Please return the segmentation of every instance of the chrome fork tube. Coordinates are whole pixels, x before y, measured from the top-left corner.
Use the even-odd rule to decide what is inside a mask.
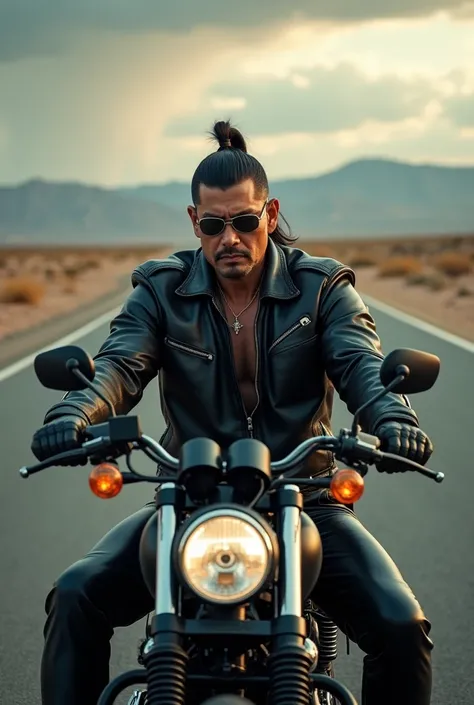
[[[301,524],[300,509],[295,506],[285,506],[281,512],[281,535],[282,539],[281,554],[283,573],[283,579],[280,583],[281,600],[280,605],[280,616],[302,616],[301,556]],[[285,485],[285,489],[299,492],[299,488],[295,485]]]
[[[176,530],[177,520],[175,506],[165,504],[160,507],[157,512],[157,544],[156,567],[155,615],[176,613],[176,608],[174,600],[174,585],[172,569],[172,545]],[[174,483],[164,483],[161,487],[162,490],[171,489],[175,487]]]

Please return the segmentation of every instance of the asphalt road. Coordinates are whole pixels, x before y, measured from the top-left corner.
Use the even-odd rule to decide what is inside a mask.
[[[474,355],[373,309],[386,352],[401,346],[425,349],[441,356],[442,370],[435,389],[412,399],[423,426],[435,442],[436,449],[430,464],[433,469],[446,471],[445,483],[439,485],[419,475],[368,475],[366,494],[359,504],[358,514],[393,556],[433,622],[434,654],[434,684],[433,705],[474,703],[472,671],[474,652],[472,633],[474,624],[473,473],[469,447],[473,435]],[[93,497],[88,487],[87,468],[55,468],[25,480],[20,479],[17,468],[34,461],[29,447],[32,434],[41,423],[45,410],[59,395],[40,387],[31,367],[0,383],[0,436],[3,459],[0,472],[0,703],[7,705],[32,705],[39,702],[38,677],[44,616],[44,597],[58,574],[90,548],[110,527],[140,506],[154,491],[148,487],[127,487],[115,500],[103,501]],[[132,628],[118,630],[113,640],[112,675],[135,665],[136,647],[144,626],[142,622]],[[163,426],[155,383],[151,383],[137,409],[141,415],[146,433],[158,437]],[[360,699],[361,654],[354,646],[349,657],[342,648],[336,666],[338,674]],[[94,355],[107,332],[105,326],[77,342]],[[339,403],[334,416],[334,429],[348,422],[348,414]],[[146,469],[146,460],[138,462],[138,468]]]

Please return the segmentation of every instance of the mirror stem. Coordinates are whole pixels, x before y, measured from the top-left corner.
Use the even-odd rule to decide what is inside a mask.
[[[90,382],[80,370],[78,361],[73,358],[68,360],[66,364],[67,368],[90,389],[105,403],[110,412],[110,416],[115,417],[116,415],[115,410],[111,402]]]
[[[358,423],[361,413],[368,407],[386,395],[399,384],[407,378],[409,374],[409,368],[404,365],[399,365],[396,371],[398,374],[391,382],[372,398],[364,404],[355,412],[351,430],[351,436],[357,436],[359,431],[359,423]]]

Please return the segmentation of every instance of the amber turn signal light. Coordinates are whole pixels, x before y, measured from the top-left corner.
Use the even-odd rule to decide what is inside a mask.
[[[123,477],[117,466],[107,462],[104,462],[93,468],[89,476],[89,484],[93,493],[100,498],[107,499],[114,497],[121,491],[123,484]]]
[[[331,480],[330,489],[331,493],[337,501],[343,504],[352,504],[360,499],[364,491],[364,480],[360,474],[355,470],[351,469],[340,469],[334,474]]]

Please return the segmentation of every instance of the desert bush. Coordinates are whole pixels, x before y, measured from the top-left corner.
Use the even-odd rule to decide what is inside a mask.
[[[302,248],[306,251],[311,255],[316,257],[320,257],[337,258],[335,250],[329,246],[325,244],[315,243],[308,243]]]
[[[405,256],[401,256],[397,257],[391,257],[380,263],[378,270],[378,275],[381,277],[401,277],[420,273],[423,269],[423,263],[415,257]]]
[[[444,252],[433,259],[433,266],[439,271],[448,276],[453,277],[469,274],[472,270],[472,263],[466,255],[450,251],[452,252]]]
[[[74,279],[88,270],[95,269],[100,267],[100,262],[95,259],[88,258],[88,259],[71,262],[68,262],[63,265],[63,272],[66,277],[70,279]]]
[[[426,285],[430,290],[435,292],[444,290],[447,286],[446,279],[442,276],[433,274],[427,278]]]
[[[394,244],[391,248],[391,254],[394,256],[420,256],[424,254],[426,250],[426,243],[422,241],[416,241],[414,242],[402,242]]]
[[[470,289],[467,287],[461,286],[457,291],[457,296],[461,298],[466,297],[472,296],[474,292]]]
[[[67,281],[63,284],[62,289],[61,288],[62,293],[69,295],[75,294],[77,291],[77,286],[76,282],[72,280],[73,281]]]
[[[82,265],[83,271],[99,268],[101,263],[98,259],[89,258],[84,260],[83,259]]]
[[[415,273],[407,275],[405,280],[407,285],[412,286],[420,286],[426,284],[429,275],[422,273]]]
[[[373,266],[378,265],[379,259],[376,255],[368,253],[361,252],[353,254],[348,257],[348,266],[355,268],[361,268]]]
[[[113,259],[118,262],[126,260],[130,255],[126,252],[118,252],[114,254]],[[144,254],[142,253],[141,253],[142,255]]]
[[[63,272],[64,276],[68,278],[69,279],[74,279],[78,277],[81,272],[81,267],[80,267],[76,265],[72,265],[64,267]]]
[[[446,288],[447,284],[445,278],[441,275],[437,273],[427,273],[421,272],[408,275],[405,280],[408,286],[426,286],[432,291],[440,291]]]
[[[58,275],[58,269],[52,266],[49,266],[45,268],[43,273],[46,280],[49,281],[53,281]]]
[[[46,288],[42,282],[28,277],[22,277],[18,276],[5,281],[0,289],[0,303],[23,303],[37,305],[45,295]]]

